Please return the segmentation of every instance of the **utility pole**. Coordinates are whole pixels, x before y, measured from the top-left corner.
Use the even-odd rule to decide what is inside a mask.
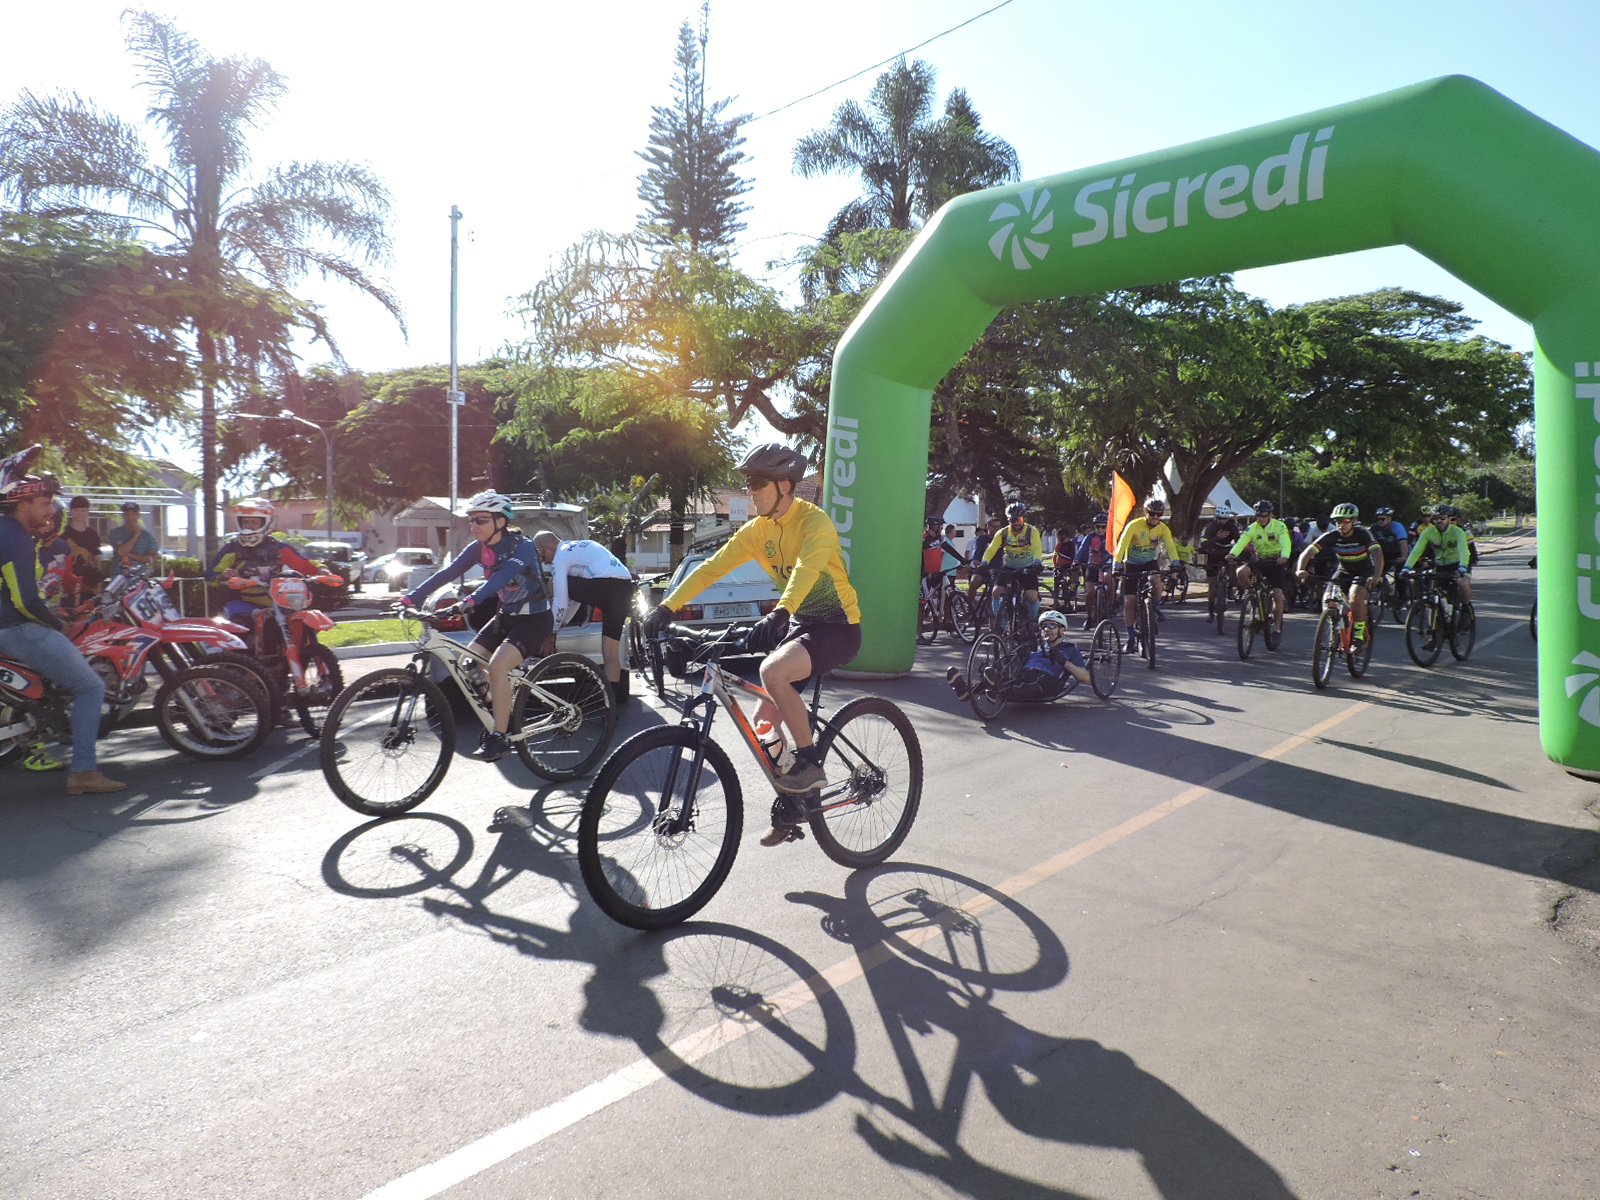
[[[450,378],[447,399],[450,416],[450,517],[453,522],[458,503],[458,434],[459,412],[466,399],[459,386],[458,351],[458,225],[463,213],[453,204],[450,211],[451,230],[450,249],[450,294],[449,329]]]

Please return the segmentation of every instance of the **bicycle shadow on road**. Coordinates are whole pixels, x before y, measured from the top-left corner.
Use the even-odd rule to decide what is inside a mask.
[[[1077,1197],[1081,1193],[1022,1177],[981,1159],[963,1144],[975,1082],[991,1107],[1012,1129],[1036,1140],[1136,1152],[1150,1181],[1166,1200],[1209,1200],[1221,1196],[1292,1200],[1293,1194],[1273,1168],[1169,1085],[1139,1068],[1129,1056],[1091,1039],[1056,1037],[1028,1028],[1008,1016],[995,1002],[999,992],[1044,991],[1065,981],[1070,967],[1066,950],[1047,925],[1023,905],[953,872],[921,865],[899,864],[851,876],[841,898],[816,892],[791,893],[789,900],[818,908],[827,933],[853,947],[904,1080],[907,1101],[854,1075],[841,1089],[870,1105],[854,1119],[857,1134],[883,1161],[936,1178],[960,1193],[976,1197]],[[941,1039],[924,1040],[938,1029],[957,1042],[942,1089],[922,1064],[917,1046],[937,1046]]]

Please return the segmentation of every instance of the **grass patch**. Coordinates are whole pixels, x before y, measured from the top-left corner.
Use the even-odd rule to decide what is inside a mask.
[[[317,636],[322,644],[332,647],[344,647],[399,642],[410,642],[414,640],[415,627],[394,619],[375,619],[340,622]]]

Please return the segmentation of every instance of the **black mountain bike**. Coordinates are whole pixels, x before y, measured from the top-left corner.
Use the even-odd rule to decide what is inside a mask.
[[[1429,667],[1436,662],[1444,645],[1447,641],[1453,657],[1459,661],[1468,658],[1475,643],[1476,629],[1475,612],[1471,603],[1461,602],[1451,574],[1429,571],[1412,572],[1415,597],[1406,616],[1405,637],[1408,654],[1418,666]]]
[[[1151,670],[1155,668],[1157,656],[1157,630],[1161,619],[1154,596],[1153,583],[1155,570],[1140,573],[1135,608],[1135,624],[1132,633],[1136,642],[1136,652]]]
[[[917,638],[920,644],[933,644],[941,628],[953,633],[963,642],[970,644],[975,636],[975,625],[968,596],[957,587],[953,568],[940,574],[938,585],[930,585],[925,578],[920,585]]]
[[[1250,586],[1244,589],[1238,610],[1237,641],[1239,655],[1242,660],[1248,659],[1257,635],[1261,635],[1268,651],[1277,651],[1281,643],[1282,634],[1276,625],[1271,586],[1264,581],[1259,570],[1253,571]]]
[[[698,695],[684,702],[680,724],[650,728],[626,741],[606,760],[584,801],[578,828],[578,860],[585,886],[600,908],[616,921],[637,929],[658,929],[686,920],[711,900],[731,870],[742,832],[743,802],[739,775],[727,753],[709,734],[718,708],[728,711],[739,737],[770,785],[785,763],[771,759],[733,693],[768,698],[762,689],[719,667],[718,658],[748,653],[743,640],[750,627],[708,633],[668,626],[664,659],[685,671],[704,663],[704,679]],[[907,716],[893,702],[878,696],[859,697],[826,716],[820,714],[821,676],[812,685],[810,721],[828,778],[805,795],[780,795],[774,802],[774,821],[806,821],[824,854],[854,870],[883,863],[907,837],[919,808],[923,767],[919,740]]]

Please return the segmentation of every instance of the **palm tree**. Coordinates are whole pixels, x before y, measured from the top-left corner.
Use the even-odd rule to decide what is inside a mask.
[[[292,162],[275,167],[251,183],[248,136],[287,89],[281,76],[260,59],[214,59],[172,23],[147,12],[127,13],[127,42],[151,101],[146,117],[167,143],[164,157],[154,158],[138,130],[77,95],[39,96],[27,91],[0,116],[0,196],[41,215],[77,216],[151,237],[184,262],[194,294],[189,323],[199,367],[204,531],[208,556],[216,548],[216,400],[218,388],[262,362],[262,346],[252,346],[248,308],[261,304],[263,286],[288,308],[288,289],[311,272],[344,280],[379,301],[404,327],[397,300],[363,270],[388,258],[388,190],[366,167],[346,162]],[[282,340],[263,357],[285,368],[292,360]],[[308,305],[297,311],[319,337],[327,332]]]
[[[831,124],[802,138],[794,150],[794,169],[804,177],[843,172],[859,173],[866,193],[846,205],[833,217],[825,236],[830,242],[840,235],[874,228],[911,229],[954,195],[1020,178],[1017,154],[1007,142],[982,131],[978,115],[964,89],[954,89],[946,101],[943,118],[934,119],[935,71],[925,61],[900,62],[877,78],[865,110],[852,99],[837,107]]]

